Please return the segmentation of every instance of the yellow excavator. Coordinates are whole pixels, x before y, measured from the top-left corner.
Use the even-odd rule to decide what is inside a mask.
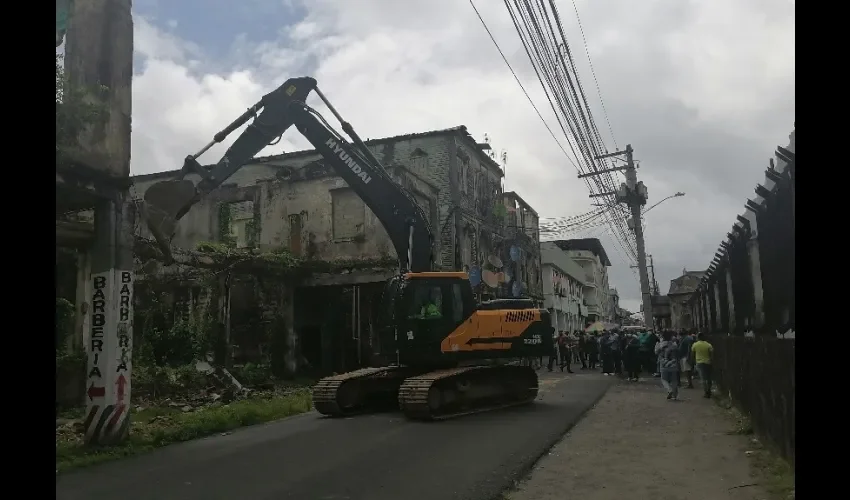
[[[397,405],[408,418],[435,420],[533,402],[539,389],[536,371],[519,360],[548,355],[553,346],[553,331],[548,310],[537,308],[530,299],[504,299],[476,303],[467,273],[434,271],[432,231],[425,215],[411,194],[390,178],[383,166],[320,91],[314,78],[302,77],[290,79],[262,99],[219,133],[199,152],[186,158],[178,178],[151,185],[145,194],[144,215],[151,232],[166,256],[171,256],[170,245],[178,221],[197,201],[220,185],[293,124],[374,213],[388,233],[399,259],[399,274],[388,281],[382,294],[378,332],[384,356],[394,361],[388,366],[366,368],[321,379],[313,389],[313,403],[318,412],[332,417],[372,411],[390,404]],[[202,167],[196,158],[254,118],[214,167]],[[310,92],[315,92],[339,121],[350,142],[330,126],[321,115],[305,103]],[[191,173],[201,178],[197,184],[184,177]]]

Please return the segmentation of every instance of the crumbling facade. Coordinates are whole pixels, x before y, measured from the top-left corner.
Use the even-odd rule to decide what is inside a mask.
[[[694,293],[699,285],[700,281],[705,274],[705,271],[691,271],[683,270],[683,274],[677,278],[671,280],[667,296],[670,300],[671,327],[675,330],[690,330],[696,327],[696,323],[689,304],[691,297]]]
[[[349,370],[369,363],[376,350],[373,320],[384,281],[397,271],[396,255],[385,229],[364,203],[315,151],[301,151],[257,159],[236,172],[226,183],[192,208],[179,223],[172,245],[192,250],[204,241],[263,252],[285,249],[296,258],[309,262],[351,262],[342,272],[318,272],[298,282],[280,283],[275,293],[265,291],[263,302],[281,310],[264,314],[285,316],[292,346],[304,355],[303,363],[324,372]],[[433,250],[436,270],[469,270],[480,299],[504,296],[535,296],[542,300],[537,213],[515,193],[508,197],[501,189],[502,169],[462,127],[366,141],[367,146],[395,180],[411,192],[429,220],[434,237]],[[151,184],[174,176],[175,171],[134,177],[134,195],[140,199]],[[138,236],[151,237],[142,223]]]

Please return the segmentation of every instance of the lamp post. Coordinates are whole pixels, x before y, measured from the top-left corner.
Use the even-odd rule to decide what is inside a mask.
[[[685,192],[677,192],[674,194],[666,197],[661,200],[643,211],[642,215],[646,214],[648,212],[662,203],[668,200],[673,198],[685,196]]]

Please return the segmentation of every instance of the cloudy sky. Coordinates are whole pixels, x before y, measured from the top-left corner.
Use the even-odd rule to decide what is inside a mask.
[[[177,168],[186,154],[205,144],[215,132],[289,76],[311,75],[364,139],[450,127],[462,124],[481,142],[487,133],[495,149],[508,152],[506,189],[518,191],[544,218],[582,214],[592,208],[587,189],[527,101],[466,0],[134,0],[136,61],[133,94],[132,170],[135,175]],[[795,21],[793,0],[575,0],[614,135],[609,135],[595,90],[588,95],[608,149],[631,143],[641,166],[639,175],[649,188],[650,204],[680,190],[687,196],[670,200],[646,215],[648,252],[654,256],[657,279],[664,292],[681,270],[704,268],[762,176],[775,145],[786,145],[795,117]],[[556,122],[501,0],[476,0],[478,9],[546,119],[554,129]],[[640,298],[639,285],[624,252],[603,226],[569,236],[600,237],[611,259],[611,284],[619,289],[623,306],[637,312]],[[558,0],[559,11],[585,87],[595,89],[571,0]],[[268,154],[307,148],[307,143],[291,130]]]

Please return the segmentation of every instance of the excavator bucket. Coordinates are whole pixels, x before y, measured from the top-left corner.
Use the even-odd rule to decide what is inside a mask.
[[[187,179],[162,181],[152,185],[145,191],[142,215],[154,239],[166,258],[170,261],[171,257],[170,244],[176,230],[178,217],[182,215],[180,212],[189,205],[196,194],[195,185]]]

